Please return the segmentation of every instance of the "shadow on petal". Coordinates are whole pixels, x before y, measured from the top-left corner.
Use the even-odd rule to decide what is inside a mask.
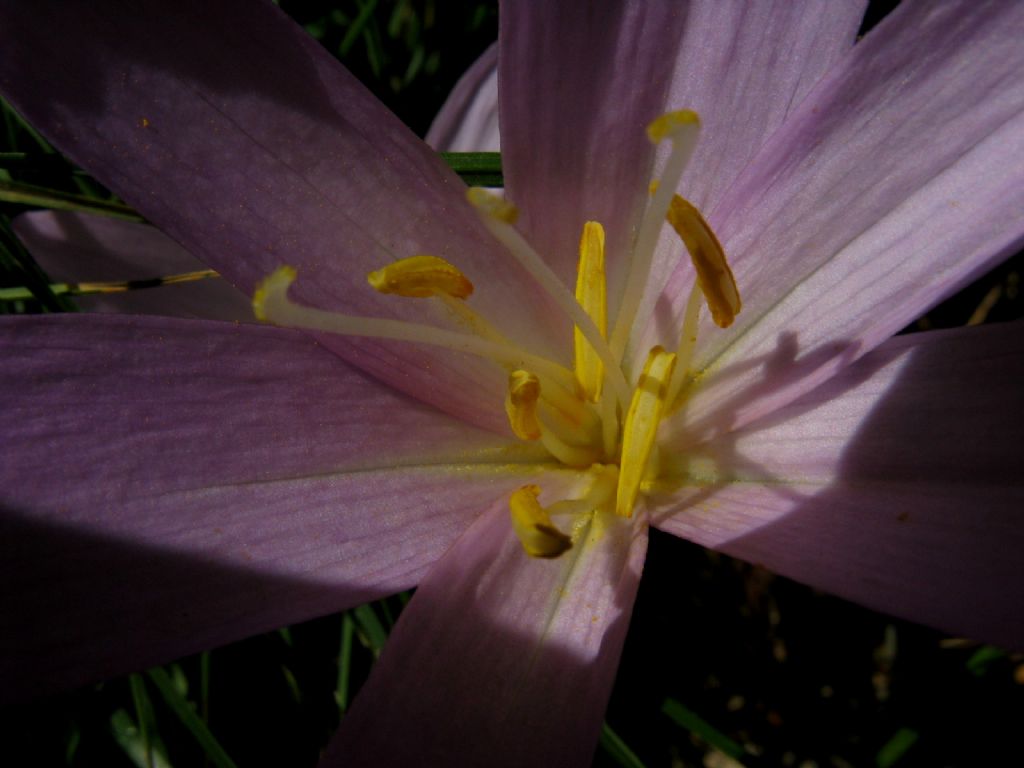
[[[0,676],[4,681],[0,694],[5,702],[42,696],[77,685],[165,662],[184,655],[377,598],[416,584],[430,560],[411,566],[406,574],[388,576],[382,583],[335,580],[325,571],[323,578],[290,576],[249,567],[139,544],[32,520],[5,509],[0,510],[0,539],[3,543],[0,576],[5,587],[0,596]]]
[[[1024,647],[1024,567],[1020,515],[1024,505],[1021,429],[1014,417],[1024,408],[1022,339],[1016,327],[1009,325],[898,338],[869,354],[803,398],[751,426],[699,448],[725,466],[716,483],[679,491],[685,500],[663,501],[656,515],[659,527],[878,610],[1012,648]]]

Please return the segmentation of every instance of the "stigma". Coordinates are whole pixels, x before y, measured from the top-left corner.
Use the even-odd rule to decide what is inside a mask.
[[[350,316],[299,305],[288,299],[288,288],[299,277],[293,268],[281,267],[259,285],[252,300],[257,318],[268,323],[313,330],[434,345],[479,356],[505,371],[507,384],[502,403],[510,431],[517,440],[539,443],[550,456],[552,464],[577,470],[583,482],[576,497],[541,503],[543,487],[530,483],[513,492],[508,500],[511,528],[527,556],[548,559],[560,557],[578,543],[581,529],[597,520],[605,524],[634,517],[650,481],[657,479],[661,461],[658,440],[660,426],[678,412],[701,372],[691,370],[702,304],[706,304],[715,326],[728,329],[743,305],[722,245],[698,209],[675,192],[699,137],[700,121],[695,112],[684,110],[663,115],[646,127],[652,143],[671,143],[659,176],[650,181],[647,203],[628,252],[607,254],[604,225],[597,221],[581,221],[576,286],[566,286],[516,228],[517,210],[514,203],[485,189],[469,188],[466,198],[491,233],[551,297],[572,330],[571,366],[538,354],[499,332],[484,308],[473,306],[474,281],[483,276],[465,275],[455,264],[430,254],[414,254],[368,273],[368,288],[397,298],[440,303],[451,321],[452,329],[395,320]],[[660,233],[666,223],[678,237],[679,258],[691,258],[695,280],[678,335],[649,350],[641,371],[633,372],[628,344],[633,328],[646,323],[638,314]],[[609,331],[606,257],[627,263],[626,279],[614,296],[619,302]]]

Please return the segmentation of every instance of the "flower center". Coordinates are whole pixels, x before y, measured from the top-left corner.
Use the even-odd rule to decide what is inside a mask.
[[[457,267],[434,255],[418,254],[385,266],[367,276],[370,286],[381,293],[442,302],[461,330],[455,331],[401,321],[343,315],[293,304],[286,295],[297,274],[291,267],[281,267],[261,283],[252,299],[257,318],[280,325],[357,336],[366,336],[442,346],[484,357],[505,369],[509,379],[504,405],[511,431],[522,441],[538,441],[558,463],[585,471],[590,485],[581,497],[540,505],[541,488],[530,484],[513,493],[509,501],[512,525],[528,556],[556,558],[572,547],[594,516],[631,518],[645,483],[658,475],[658,427],[685,397],[703,294],[716,325],[727,328],[741,308],[740,296],[720,243],[697,209],[674,192],[697,139],[700,124],[695,112],[680,110],[660,117],[646,129],[653,143],[671,140],[671,149],[660,178],[655,181],[629,257],[629,269],[610,339],[607,334],[607,286],[605,272],[605,232],[599,221],[583,223],[575,292],[571,292],[515,228],[516,208],[508,201],[481,188],[469,188],[467,198],[488,228],[555,301],[573,325],[573,370],[507,340],[484,316],[468,304],[474,285]],[[681,238],[697,272],[674,353],[653,346],[635,384],[628,382],[624,356],[648,277],[658,236],[666,220]],[[569,533],[553,519],[567,516]]]

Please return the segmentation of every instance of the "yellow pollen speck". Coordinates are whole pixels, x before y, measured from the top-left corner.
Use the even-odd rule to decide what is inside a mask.
[[[418,255],[397,261],[371,273],[367,277],[369,284],[380,293],[395,294],[405,297],[432,297],[440,294],[463,300],[472,294],[474,287],[458,268],[441,258],[429,255]]]
[[[480,187],[470,187],[465,194],[469,203],[479,211],[507,224],[514,224],[518,217],[518,211],[516,207],[500,196]]]
[[[713,231],[695,207],[678,195],[674,195],[666,219],[682,239],[690,255],[696,271],[700,288],[708,304],[714,322],[720,327],[725,328],[730,326],[742,307],[739,291],[723,250]]]
[[[540,384],[537,376],[524,370],[517,370],[510,373],[505,407],[511,428],[517,437],[526,440],[538,440],[541,436],[541,427],[537,415],[537,410],[540,393]]]
[[[572,539],[554,526],[549,515],[540,505],[538,499],[540,489],[535,485],[527,485],[514,492],[509,501],[513,528],[527,554],[532,557],[545,558],[557,558],[572,547]]]
[[[651,197],[656,193],[660,185],[660,181],[657,179],[653,179],[650,183],[648,187],[648,193]]]
[[[282,287],[286,290],[289,285],[296,280],[297,274],[295,268],[288,266],[282,266],[277,269],[258,284],[254,294],[252,303],[255,316],[259,321],[268,321],[266,310],[266,302],[269,291]]]
[[[623,517],[631,517],[653,447],[664,408],[668,387],[676,362],[676,355],[656,346],[650,350],[628,411],[623,430],[623,441],[616,501],[616,513]]]
[[[602,224],[589,220],[584,226],[579,247],[579,258],[575,296],[577,301],[594,323],[602,338],[606,338],[606,311],[605,236]],[[579,327],[574,326],[575,373],[587,398],[594,402],[600,398],[604,374],[604,364]]]
[[[649,124],[647,128],[647,135],[651,142],[656,144],[667,138],[672,138],[681,129],[689,127],[700,127],[700,120],[698,114],[691,110],[679,110],[664,114]]]

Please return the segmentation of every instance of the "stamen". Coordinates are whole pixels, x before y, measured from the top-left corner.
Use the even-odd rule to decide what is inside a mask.
[[[443,303],[455,320],[460,323],[469,331],[489,341],[497,343],[508,344],[507,339],[499,332],[482,316],[470,307],[464,300],[444,294],[440,294],[433,298]]]
[[[539,380],[535,375],[523,370],[517,370],[510,373],[505,407],[512,430],[517,437],[524,440],[538,440],[541,436],[541,427],[536,414],[541,390]]]
[[[575,297],[578,303],[592,320],[604,339],[606,332],[606,280],[604,264],[605,234],[601,223],[589,221],[584,226],[579,248],[579,259]],[[579,326],[574,327],[575,370],[585,396],[595,403],[601,395],[604,367],[600,357],[586,339]]]
[[[664,408],[668,386],[675,366],[676,356],[657,346],[650,350],[631,403],[623,430],[623,442],[616,502],[616,513],[623,517],[631,517],[641,483],[644,477]]]
[[[656,185],[652,184],[652,196],[645,210],[634,246],[626,285],[619,308],[610,344],[613,356],[617,363],[622,359],[638,306],[642,299],[659,234],[671,196],[677,188],[683,172],[696,146],[700,128],[699,116],[690,109],[664,114],[649,125],[647,131],[649,139],[656,144],[667,138],[672,140],[672,148],[660,179]]]
[[[476,209],[495,219],[513,226],[518,218],[518,208],[502,197],[481,187],[470,187],[467,191],[467,199]]]
[[[588,513],[603,507],[614,498],[618,477],[618,467],[614,465],[595,464],[590,469],[589,474],[593,476],[593,483],[582,498],[558,501],[546,507],[546,511],[551,518],[567,515],[577,516]]]
[[[673,195],[666,219],[682,239],[690,255],[697,274],[697,280],[707,302],[715,324],[722,328],[728,328],[741,309],[742,305],[735,279],[727,261],[724,251],[713,231],[695,207],[678,195]]]
[[[550,454],[563,464],[574,467],[587,467],[595,463],[601,458],[600,449],[590,442],[583,444],[578,444],[578,438],[583,437],[586,441],[588,434],[587,430],[566,430],[557,428],[557,414],[547,407],[542,410],[544,418],[539,420],[541,427],[540,442]]]
[[[695,281],[687,300],[680,340],[677,352],[677,362],[671,380],[666,399],[666,403],[669,408],[673,406],[686,379],[697,339],[699,317],[701,304],[700,299],[702,295],[699,284]]]
[[[457,267],[438,257],[422,255],[398,261],[368,275],[368,282],[381,293],[393,293],[406,297],[432,297],[442,302],[455,318],[475,334],[487,341],[505,345],[510,344],[493,326],[465,303],[464,299],[472,292],[473,286]],[[584,403],[578,399],[575,386],[571,392],[557,383],[549,381],[544,391],[548,399],[577,424],[592,422],[597,418]],[[512,406],[507,399],[506,407],[514,431],[521,439],[536,440],[540,435],[536,416],[522,415],[513,418]],[[525,371],[513,371],[510,388],[517,374],[531,377],[531,382],[521,379],[522,385],[540,392],[540,378]]]
[[[511,496],[509,502],[513,529],[527,554],[532,557],[545,558],[556,558],[572,547],[572,539],[555,527],[548,514],[540,505],[538,499],[540,489],[535,485],[527,485],[514,492]]]
[[[484,318],[467,305],[464,300],[472,294],[474,286],[457,267],[438,256],[420,255],[397,261],[367,275],[368,283],[378,292],[416,298],[434,298],[441,302],[457,321],[475,334],[489,341],[500,343],[507,343],[506,339]]]
[[[298,305],[288,300],[287,291],[297,275],[294,268],[285,266],[277,269],[258,286],[253,298],[254,313],[258,319],[278,325],[350,336],[397,340],[442,347],[486,358],[513,369],[527,369],[536,373],[550,390],[549,394],[554,398],[561,397],[578,407],[583,405],[572,393],[578,385],[574,374],[555,362],[528,352],[510,343],[497,343],[466,334],[453,332],[430,326],[398,320],[352,316]]]
[[[581,331],[604,363],[613,389],[621,406],[625,408],[629,398],[628,386],[623,375],[606,342],[593,321],[585,312],[558,277],[515,228],[492,212],[492,202],[487,200],[496,196],[481,188],[470,188],[467,192],[467,200],[483,214],[482,220],[491,232],[538,282],[543,287]]]
[[[604,395],[598,403],[602,429],[602,441],[605,457],[611,457],[615,455],[619,433],[619,419],[614,400]]]
[[[570,422],[568,416],[555,407],[546,404],[545,421],[541,420],[539,411],[542,389],[538,377],[526,370],[517,370],[510,373],[505,408],[513,434],[521,439],[531,441],[539,439],[549,453],[565,465],[577,467],[588,467],[599,458],[598,452],[591,445],[580,445],[576,442],[581,436],[585,438],[594,429],[582,427],[578,421]]]
[[[464,299],[473,293],[473,285],[460,270],[445,260],[432,255],[418,255],[397,261],[378,270],[371,272],[367,277],[369,284],[380,293],[395,294],[406,297],[428,297],[440,295]]]
[[[651,143],[657,144],[667,138],[675,140],[681,133],[687,131],[695,125],[700,126],[699,114],[691,110],[675,110],[663,114],[650,123],[646,128],[646,132]]]

